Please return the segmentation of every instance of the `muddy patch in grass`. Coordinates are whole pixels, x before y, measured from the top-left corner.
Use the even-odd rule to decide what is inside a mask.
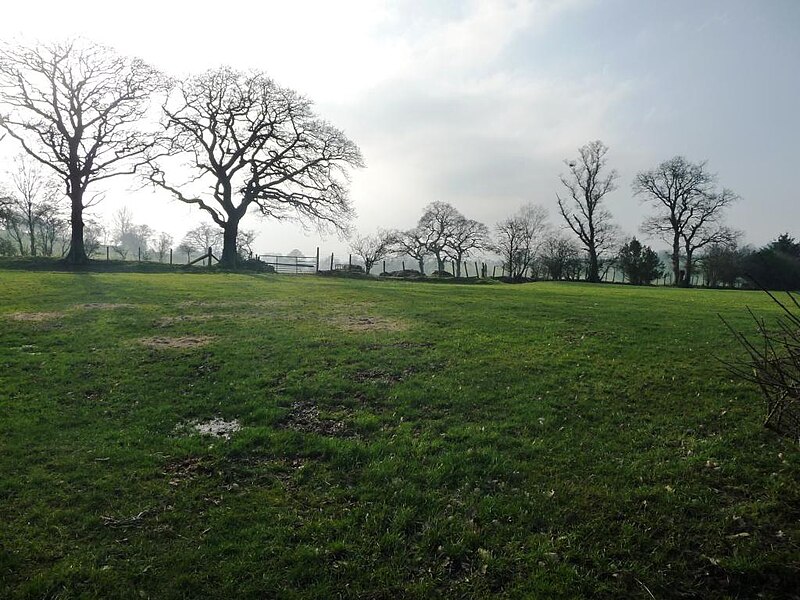
[[[388,371],[380,369],[369,369],[357,371],[353,374],[353,379],[359,383],[370,382],[386,384],[392,384],[401,382],[407,377],[415,372],[415,368],[406,368],[400,371]]]
[[[7,315],[7,318],[16,321],[37,323],[58,320],[62,318],[64,314],[60,312],[15,312]]]
[[[182,459],[174,460],[167,463],[162,474],[169,478],[169,485],[176,486],[189,482],[197,477],[206,476],[213,474],[213,470],[198,457],[189,457]]]
[[[284,428],[290,429],[304,433],[315,433],[320,435],[338,437],[344,437],[351,434],[347,426],[344,422],[331,419],[322,418],[318,409],[313,403],[306,401],[295,401],[290,405],[289,413],[282,424]]]
[[[76,306],[79,308],[89,310],[111,310],[127,308],[135,308],[135,304],[125,303],[85,303]]]
[[[160,328],[164,328],[184,323],[190,323],[206,321],[212,318],[212,315],[179,315],[175,316],[167,316],[159,318],[154,322],[154,326]]]
[[[178,308],[206,308],[210,309],[219,308],[230,308],[245,309],[250,308],[257,309],[277,308],[289,306],[291,304],[289,301],[280,299],[264,299],[253,301],[214,301],[194,300],[184,301],[177,304]]]
[[[401,341],[396,342],[368,344],[364,346],[364,350],[378,350],[391,348],[395,348],[409,350],[433,347],[435,345],[431,342],[423,342]]]
[[[401,320],[380,316],[369,316],[344,315],[333,318],[332,323],[336,326],[346,331],[355,332],[390,332],[403,331],[408,329],[408,324]]]
[[[156,336],[158,337],[143,338],[139,340],[139,343],[153,349],[187,349],[201,347],[210,343],[214,338],[207,336],[192,336],[170,337]]]

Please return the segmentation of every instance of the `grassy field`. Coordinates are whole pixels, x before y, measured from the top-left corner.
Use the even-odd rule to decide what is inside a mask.
[[[762,409],[756,391],[731,379],[717,360],[741,355],[717,314],[748,329],[747,304],[766,317],[778,314],[758,293],[555,284],[459,286],[298,277],[160,273],[63,273],[0,271],[0,598],[175,598],[620,597],[797,598],[800,579],[800,449],[761,427]],[[242,427],[228,437],[197,434],[194,426],[216,419]]]

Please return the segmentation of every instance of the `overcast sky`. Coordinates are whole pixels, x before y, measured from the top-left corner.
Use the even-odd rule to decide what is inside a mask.
[[[796,182],[800,152],[800,0],[533,0],[525,1],[387,0],[191,2],[141,0],[134,2],[29,0],[2,6],[0,38],[50,39],[81,35],[142,58],[171,75],[179,76],[225,64],[238,68],[256,68],[314,100],[320,115],[334,123],[361,147],[368,168],[354,172],[351,191],[357,214],[356,229],[369,234],[379,227],[411,228],[429,201],[449,201],[466,215],[491,225],[529,201],[545,206],[558,227],[555,198],[564,161],[590,140],[601,139],[609,146],[608,163],[620,173],[619,188],[608,197],[608,205],[625,234],[635,234],[647,210],[630,192],[634,174],[680,153],[693,161],[708,160],[709,169],[743,198],[728,217],[731,225],[746,232],[746,242],[761,246],[785,230],[800,237],[800,196]],[[148,191],[134,193],[115,187],[98,210],[107,216],[124,203],[132,208],[137,220],[179,237],[193,224],[205,219],[199,211]],[[260,252],[346,248],[336,237],[325,239],[291,225],[269,223],[254,216],[242,226],[261,231],[256,246]],[[5,142],[2,152],[7,156],[14,150]]]

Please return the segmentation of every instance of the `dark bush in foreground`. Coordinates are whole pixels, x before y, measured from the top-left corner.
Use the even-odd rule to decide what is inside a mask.
[[[728,325],[736,338],[749,354],[750,360],[740,365],[728,365],[732,372],[743,379],[755,383],[760,387],[766,406],[765,426],[800,443],[800,303],[794,295],[787,293],[791,304],[786,305],[771,294],[767,292],[784,312],[784,317],[777,320],[776,328],[769,329],[764,320],[753,315],[760,338],[753,342],[740,332],[736,331]]]

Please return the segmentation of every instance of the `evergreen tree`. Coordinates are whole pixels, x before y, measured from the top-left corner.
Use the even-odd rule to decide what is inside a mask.
[[[648,246],[644,246],[634,237],[619,250],[618,261],[629,282],[635,285],[648,285],[654,280],[663,276],[663,267],[659,258],[655,252]]]

